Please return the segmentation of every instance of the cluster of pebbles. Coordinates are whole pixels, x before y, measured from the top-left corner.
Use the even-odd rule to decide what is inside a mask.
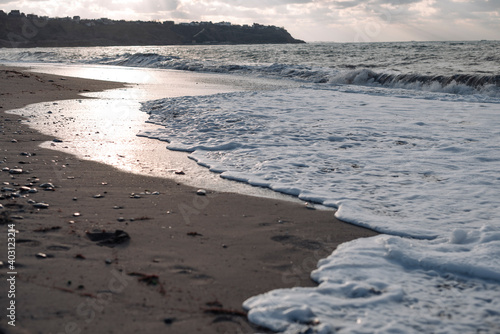
[[[21,175],[29,174],[31,173],[17,166],[13,167],[14,168],[6,167],[1,168],[1,172],[10,174],[12,179],[11,182],[2,182],[0,190],[0,200],[15,199],[26,199],[27,203],[38,209],[45,209],[49,207],[49,204],[42,202],[38,202],[30,198],[30,195],[38,193],[40,189],[46,191],[55,191],[55,186],[51,183],[41,183],[40,179],[35,176],[27,179],[26,183],[22,184],[15,182],[15,177]],[[31,156],[31,154],[22,152],[20,155],[25,156]],[[4,207],[0,202],[0,210],[4,208]]]

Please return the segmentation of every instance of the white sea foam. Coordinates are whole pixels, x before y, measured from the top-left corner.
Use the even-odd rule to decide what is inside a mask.
[[[312,273],[312,278],[319,283],[319,287],[276,290],[247,300],[244,305],[249,311],[249,318],[252,322],[275,330],[290,333],[322,333],[497,333],[500,329],[500,264],[498,260],[500,253],[500,228],[486,227],[474,231],[454,230],[449,238],[441,237],[432,241],[408,239],[384,235],[367,239],[360,239],[342,245],[329,257],[319,262],[318,269]],[[459,240],[454,239],[459,234]]]
[[[258,92],[242,92],[200,97],[185,97],[152,101],[142,106],[150,115],[149,121],[164,126],[157,130],[140,134],[169,142],[168,149],[193,152],[190,157],[226,178],[266,187],[338,208],[337,215],[340,219],[390,234],[344,244],[328,258],[321,261],[311,277],[321,285],[316,288],[300,288],[279,290],[249,299],[245,304],[251,321],[274,330],[296,333],[310,328],[317,332],[436,332],[451,333],[472,331],[498,332],[500,288],[500,158],[500,104],[479,102],[475,95],[458,100],[442,94],[407,94],[393,90],[344,87],[337,89],[319,89],[315,87]]]
[[[496,157],[500,109],[498,104],[411,99],[386,96],[346,93],[332,90],[300,89],[222,94],[202,97],[183,97],[146,103],[143,108],[150,113],[150,122],[166,126],[155,131],[144,132],[140,135],[167,141],[169,149],[193,152],[190,157],[224,177],[268,187],[312,201],[339,208],[337,215],[344,220],[371,227],[381,232],[425,238],[432,238],[458,224],[477,227],[494,218],[500,201],[498,196],[500,157]]]

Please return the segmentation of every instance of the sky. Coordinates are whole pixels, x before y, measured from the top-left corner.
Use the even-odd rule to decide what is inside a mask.
[[[178,23],[195,21],[230,22],[234,24],[251,24],[256,23],[283,27],[296,38],[310,42],[321,41],[344,42],[415,41],[470,40],[500,40],[500,0],[300,0],[65,0],[0,0],[0,8],[6,12],[17,9],[27,14],[34,14],[53,17],[79,16],[90,19],[106,17],[112,19],[141,20],[172,20]]]

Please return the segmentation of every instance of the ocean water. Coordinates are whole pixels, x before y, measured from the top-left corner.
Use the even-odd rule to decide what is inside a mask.
[[[250,321],[278,332],[295,333],[500,333],[500,42],[478,42],[459,42],[274,45],[80,48],[11,50],[0,49],[0,61],[99,64],[220,73],[230,76],[249,76],[291,81],[300,85],[198,96],[181,96],[142,102],[141,110],[149,115],[148,122],[158,126],[137,135],[163,141],[169,150],[190,152],[190,158],[226,179],[242,182],[295,196],[305,201],[335,207],[337,218],[379,231],[381,235],[343,244],[327,258],[320,261],[310,277],[319,283],[318,287],[275,290],[249,299],[243,305],[249,312]]]

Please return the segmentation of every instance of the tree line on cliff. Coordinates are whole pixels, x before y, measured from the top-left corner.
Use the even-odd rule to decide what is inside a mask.
[[[175,45],[198,44],[269,44],[292,43],[304,43],[303,41],[295,39],[283,28],[258,24],[248,25],[236,25],[226,22],[213,23],[207,22],[176,23],[172,21],[132,21],[103,19],[91,20],[84,20],[77,16],[70,18],[54,18],[42,17],[32,14],[26,15],[18,11],[12,11],[8,14],[0,10],[0,47],[65,47],[88,46],[121,46],[144,45]]]

